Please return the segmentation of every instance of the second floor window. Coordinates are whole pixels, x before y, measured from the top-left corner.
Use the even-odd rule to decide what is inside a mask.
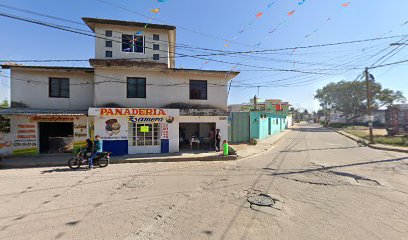
[[[144,53],[144,36],[135,35],[131,35],[123,34],[122,37],[122,51],[125,52],[129,52]]]
[[[128,77],[127,80],[127,98],[146,98],[146,78],[140,78],[132,77]]]
[[[67,78],[49,78],[49,97],[54,98],[69,98],[70,94],[69,87],[69,79]]]
[[[205,80],[190,80],[189,84],[190,88],[190,99],[197,100],[207,100],[207,81]]]

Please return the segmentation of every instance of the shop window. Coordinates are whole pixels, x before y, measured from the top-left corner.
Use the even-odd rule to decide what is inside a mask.
[[[123,52],[127,52],[144,53],[144,36],[122,34],[122,50]]]
[[[49,97],[54,98],[69,98],[70,94],[69,87],[69,79],[67,78],[49,78]]]
[[[140,78],[131,77],[127,78],[127,98],[146,98],[146,78]]]
[[[129,135],[129,146],[156,146],[160,145],[160,125],[157,123],[150,124],[138,123],[129,123],[128,129]]]
[[[191,80],[189,81],[190,89],[190,99],[201,100],[207,100],[207,81],[205,80]]]

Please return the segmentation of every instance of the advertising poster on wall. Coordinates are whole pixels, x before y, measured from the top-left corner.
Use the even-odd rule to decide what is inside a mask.
[[[13,150],[13,156],[28,155],[34,155],[38,153],[37,142],[37,123],[29,121],[28,117],[17,117],[12,121],[11,121],[14,126],[15,127],[11,128],[15,130],[12,132],[13,144],[12,148]]]
[[[80,118],[74,121],[74,143],[73,141],[74,152],[79,148],[86,146],[86,140],[88,137],[87,121],[87,117],[80,117]]]
[[[161,124],[161,139],[169,139],[169,125],[167,124]]]
[[[10,133],[4,133],[0,132],[0,157],[5,156],[10,156],[12,153],[12,142]]]
[[[95,134],[99,134],[102,140],[127,140],[128,138],[128,119],[125,117],[120,117],[110,116],[108,117],[99,117],[95,118]]]

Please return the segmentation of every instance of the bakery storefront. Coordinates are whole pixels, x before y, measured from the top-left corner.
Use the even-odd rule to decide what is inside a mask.
[[[170,153],[179,151],[179,126],[178,121],[179,113],[179,109],[146,108],[89,108],[88,115],[93,118],[89,123],[93,125],[94,133],[100,135],[104,143],[103,145],[104,151],[112,152],[112,155],[120,155],[146,153]]]

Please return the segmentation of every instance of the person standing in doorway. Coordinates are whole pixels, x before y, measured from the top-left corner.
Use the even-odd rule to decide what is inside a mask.
[[[215,137],[216,142],[216,146],[217,150],[215,151],[220,151],[221,136],[220,129],[215,130],[217,131]]]
[[[210,143],[210,150],[215,150],[215,129],[213,128],[212,127],[209,133]]]
[[[103,152],[103,143],[99,135],[97,135],[95,136],[94,145],[94,153],[92,155],[89,160],[89,169],[93,169],[93,159],[97,156]]]

